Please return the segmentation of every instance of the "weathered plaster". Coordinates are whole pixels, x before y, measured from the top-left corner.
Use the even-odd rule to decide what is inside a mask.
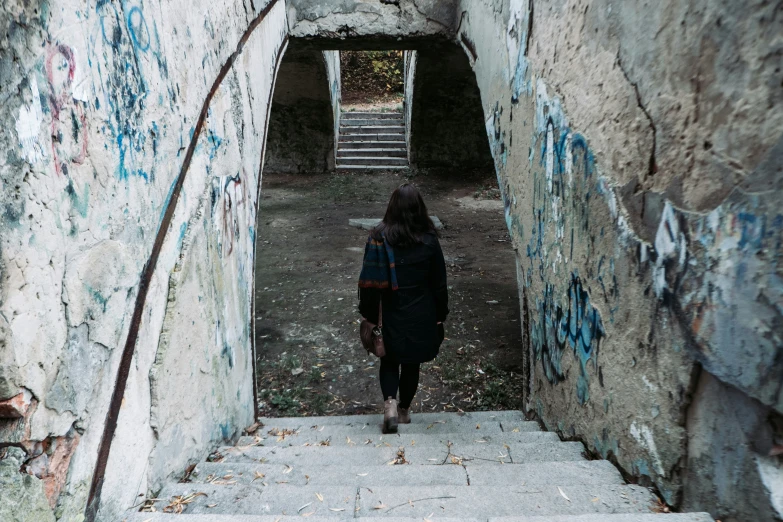
[[[333,152],[334,158],[333,163],[336,162],[336,152],[338,149],[340,120],[342,97],[341,92],[341,80],[340,57],[339,51],[323,51],[323,55],[326,66],[327,78],[330,94],[330,100],[332,108],[332,118],[333,128],[332,132],[333,142]]]
[[[194,435],[186,452],[158,450],[149,419],[153,405],[149,375],[160,341],[160,332],[179,333],[186,326],[164,326],[170,272],[179,258],[189,255],[178,236],[191,214],[179,207],[151,285],[137,352],[121,412],[133,421],[121,422],[115,436],[106,497],[116,501],[102,513],[108,518],[135,502],[135,496],[177,469],[179,459],[202,457],[212,444],[234,434],[252,419],[248,336],[252,245],[254,220],[269,95],[274,78],[277,53],[286,35],[285,9],[282,1],[249,42],[242,62],[234,63],[236,86],[220,86],[237,100],[223,104],[240,112],[221,116],[227,122],[209,123],[215,130],[234,129],[231,144],[194,125],[216,77],[265,2],[227,4],[180,2],[73,4],[63,3],[4,4],[0,11],[3,30],[0,39],[1,128],[0,188],[0,298],[1,349],[0,401],[28,389],[33,403],[23,419],[0,420],[0,440],[22,444],[29,472],[41,477],[53,513],[61,520],[81,520],[118,366],[141,276],[184,158],[184,151],[195,132],[203,142],[190,171],[199,187],[186,188],[179,202],[203,199],[206,188],[240,173],[247,193],[228,185],[206,226],[198,225],[206,240],[233,257],[213,259],[212,270],[198,274],[209,287],[215,272],[226,270],[218,295],[218,324],[211,326],[227,343],[198,345],[219,358],[229,343],[239,363],[229,377],[199,373],[205,390],[220,379],[230,391],[231,405],[219,411],[192,406],[190,395],[168,395],[165,413],[155,412],[159,427],[179,422],[176,417],[190,405],[189,421],[208,430]],[[34,492],[35,480],[12,481],[22,499]],[[242,168],[209,157],[211,150],[222,147]],[[197,288],[180,302],[199,301]]]
[[[433,42],[461,50],[477,81],[486,132],[515,249],[530,365],[529,405],[550,429],[584,441],[592,452],[614,460],[634,480],[656,485],[667,502],[710,511],[723,520],[780,516],[782,474],[775,444],[783,408],[781,241],[783,175],[781,21],[776,3],[693,0],[645,4],[604,0],[521,0],[279,1],[260,19],[269,2],[216,2],[173,0],[85,4],[52,1],[5,3],[0,10],[0,253],[0,401],[22,395],[23,414],[0,419],[0,441],[16,445],[0,462],[2,487],[26,506],[18,520],[81,520],[123,352],[132,355],[105,479],[101,516],[107,519],[201,456],[217,441],[233,437],[252,416],[250,320],[255,215],[270,99],[287,32],[306,50],[383,47],[433,50]],[[316,55],[327,64],[320,78],[327,148],[332,147],[340,94],[334,54]],[[424,83],[418,82],[406,110],[412,110]],[[754,489],[740,496],[730,487],[739,482]],[[139,331],[130,331],[134,310],[139,312]]]
[[[522,309],[530,309],[531,388],[529,402],[549,428],[586,442],[592,451],[616,461],[628,475],[657,486],[667,502],[698,502],[721,518],[733,497],[709,498],[710,471],[688,460],[688,437],[710,437],[685,423],[699,365],[726,383],[778,411],[783,370],[780,366],[780,229],[783,221],[773,200],[780,199],[782,177],[778,164],[783,113],[768,111],[780,103],[780,52],[781,23],[766,4],[741,7],[730,2],[671,2],[653,6],[596,1],[550,2],[484,0],[462,2],[457,38],[472,61],[481,92],[487,131],[506,208],[506,220],[519,256]],[[745,468],[749,482],[779,483],[769,465]],[[687,470],[688,487],[682,497],[686,461],[697,468]],[[743,456],[723,446],[729,461]],[[753,510],[751,500],[735,509]],[[729,142],[728,135],[736,135],[741,147]]]
[[[779,500],[781,492],[781,465],[778,458],[764,455],[760,451],[768,452],[770,448],[762,448],[768,427],[769,409],[735,389],[722,383],[704,371],[700,378],[694,401],[688,413],[688,459],[685,479],[683,508],[692,511],[704,510],[720,514],[721,520],[729,522],[752,520],[778,520],[783,514]]]
[[[383,49],[408,48],[439,40],[448,40],[452,36],[456,21],[455,16],[457,0],[402,0],[391,2],[384,2],[376,0],[326,1],[300,0],[286,0],[290,36],[294,39],[301,39],[320,49],[344,49],[348,48],[365,49],[379,48]]]

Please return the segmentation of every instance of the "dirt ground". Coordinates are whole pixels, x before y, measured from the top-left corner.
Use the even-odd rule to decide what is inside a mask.
[[[378,382],[378,360],[366,354],[358,338],[357,285],[367,232],[347,225],[350,218],[382,217],[391,191],[407,179],[401,173],[370,173],[310,175],[306,176],[264,174],[257,231],[258,247],[256,266],[256,336],[258,351],[258,390],[262,416],[346,414],[381,412],[382,400]],[[461,411],[521,408],[522,385],[522,347],[514,260],[493,175],[454,175],[418,176],[413,180],[423,192],[431,214],[437,215],[446,226],[441,232],[441,242],[448,268],[451,313],[446,322],[446,339],[436,360],[422,366],[421,384],[412,411]]]
[[[360,112],[364,111],[379,112],[402,112],[403,99],[402,96],[390,96],[382,97],[368,101],[366,96],[362,97],[357,96],[355,100],[351,101],[347,101],[343,100],[341,104],[341,110],[344,112]]]

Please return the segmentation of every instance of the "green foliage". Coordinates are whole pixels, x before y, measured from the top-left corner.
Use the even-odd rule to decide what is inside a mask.
[[[404,63],[402,51],[340,51],[343,99],[349,99],[385,97],[403,94],[403,79]]]

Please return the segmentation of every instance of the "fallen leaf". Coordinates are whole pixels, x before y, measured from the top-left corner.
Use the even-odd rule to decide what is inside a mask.
[[[316,493],[316,496],[320,502],[323,502],[323,498],[322,494],[318,493]]]
[[[381,502],[380,501],[379,505],[373,507],[374,510],[378,510],[386,508],[387,506]]]
[[[316,511],[311,511],[313,512],[304,513],[300,516],[304,517],[307,517],[312,516],[315,512]]]
[[[559,486],[558,485],[558,490],[561,496],[569,502],[571,502],[570,500]]]
[[[357,476],[363,477],[368,475],[368,473],[361,473],[357,474]]]
[[[519,433],[520,431],[521,430],[517,427],[518,428],[514,428],[512,431],[512,432]]]
[[[298,508],[297,512],[301,512],[304,509],[312,504],[312,502],[310,502],[304,505],[299,508]]]
[[[166,513],[173,513],[180,514],[183,512],[184,506],[194,501],[197,497],[202,496],[207,496],[207,494],[202,492],[198,492],[187,495],[180,495],[172,497],[171,503],[167,506],[162,509]]]
[[[340,512],[345,511],[345,508],[330,508],[329,507],[330,511],[336,512]]]
[[[286,469],[282,472],[285,474],[287,474],[294,470],[293,469],[292,467],[287,465],[287,469]]]
[[[265,477],[265,474],[258,472],[260,471],[255,471],[253,481],[254,481],[257,479],[261,479]]]
[[[206,507],[209,508],[213,508],[217,506],[217,504],[207,504]]]

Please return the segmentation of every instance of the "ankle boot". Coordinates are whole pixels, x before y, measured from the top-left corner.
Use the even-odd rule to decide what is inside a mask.
[[[403,408],[398,405],[397,411],[398,419],[398,423],[403,424],[407,424],[411,423],[410,412],[410,408]]]
[[[388,398],[384,403],[384,410],[383,433],[397,433],[398,427],[398,415],[397,400],[393,398]]]

